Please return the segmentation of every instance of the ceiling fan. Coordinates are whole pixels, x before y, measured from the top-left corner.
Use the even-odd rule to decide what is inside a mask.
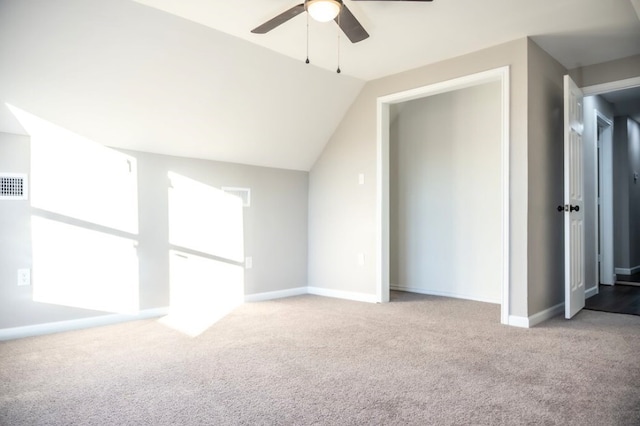
[[[360,23],[346,6],[342,0],[305,0],[304,2],[293,7],[275,17],[252,30],[251,33],[264,34],[270,31],[305,11],[314,19],[320,22],[327,22],[333,19],[339,26],[352,43],[356,43],[369,37],[369,35]],[[434,0],[352,0],[355,1],[415,1],[430,2]]]

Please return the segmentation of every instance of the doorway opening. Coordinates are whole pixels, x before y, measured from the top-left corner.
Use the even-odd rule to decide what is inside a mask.
[[[585,102],[585,107],[590,108],[584,112],[592,117],[593,126],[590,130],[594,141],[592,148],[594,155],[593,174],[584,176],[595,185],[594,201],[592,204],[594,245],[586,253],[585,263],[593,272],[586,271],[592,277],[587,284],[586,297],[592,299],[587,304],[587,309],[592,309],[605,296],[607,305],[623,305],[611,302],[612,297],[618,297],[626,293],[610,291],[609,286],[614,286],[626,269],[620,269],[618,254],[620,225],[614,215],[616,202],[614,196],[617,180],[616,173],[620,172],[620,155],[614,146],[617,137],[619,116],[627,116],[640,123],[640,77],[582,88],[586,99],[591,98],[591,102]]]
[[[498,250],[500,257],[498,264],[499,288],[497,299],[501,306],[501,323],[509,324],[509,176],[509,66],[495,69],[467,76],[378,98],[377,177],[377,298],[378,302],[388,302],[390,289],[390,232],[391,228],[390,217],[390,177],[391,173],[390,160],[390,143],[392,107],[407,102],[499,81],[500,98],[499,153],[499,175],[497,187],[489,189],[497,192],[499,218],[498,222],[499,234]]]

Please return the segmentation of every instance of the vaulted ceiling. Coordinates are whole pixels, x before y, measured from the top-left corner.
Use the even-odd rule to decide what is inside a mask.
[[[249,30],[296,4],[296,0],[263,0],[241,1],[215,0],[0,0],[0,132],[25,133],[5,104],[12,105],[106,145],[159,153],[308,171],[364,85],[367,81],[529,35],[568,69],[640,54],[640,0],[508,0],[408,2],[344,2],[372,37],[353,45],[332,24],[309,23],[309,66],[303,62],[307,54],[307,19],[302,14],[265,35],[252,34]],[[334,72],[339,62],[342,74]]]

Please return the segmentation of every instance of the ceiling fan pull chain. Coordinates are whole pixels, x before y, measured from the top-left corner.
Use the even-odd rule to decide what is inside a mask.
[[[337,46],[338,59],[337,74],[341,73],[340,64],[340,27],[340,18],[342,10],[338,15],[338,19],[337,36],[338,48]]]
[[[308,64],[310,63],[309,56],[309,15],[307,12],[306,17],[307,22],[306,25],[306,59],[305,63]]]

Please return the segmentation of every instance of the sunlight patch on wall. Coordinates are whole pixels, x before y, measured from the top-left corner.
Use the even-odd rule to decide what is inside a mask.
[[[243,203],[241,198],[174,172],[168,172],[170,184],[168,191],[169,209],[169,242],[173,248],[170,252],[170,314],[161,320],[162,323],[193,337],[199,335],[244,302],[244,269],[242,265],[244,258]]]
[[[237,262],[242,262],[244,258],[243,221],[242,199],[221,190],[173,172],[168,172],[171,185],[169,189],[169,237],[171,245],[185,248],[221,258]]]
[[[137,313],[139,308],[138,271],[138,259],[134,240],[120,237],[32,215],[33,257],[33,300],[37,302],[61,305],[114,313],[133,314]]]
[[[104,146],[11,105],[7,105],[31,138],[31,168],[30,191],[32,211],[31,219],[33,260],[33,301],[115,313],[135,314],[139,308],[139,282],[137,248],[138,212],[137,164],[135,158]]]
[[[138,234],[137,171],[135,158],[104,146],[10,105],[9,107],[31,137],[31,205],[36,208],[133,234]]]
[[[170,255],[170,314],[158,321],[191,337],[197,337],[244,302],[244,270],[242,266],[224,262],[171,250]]]

